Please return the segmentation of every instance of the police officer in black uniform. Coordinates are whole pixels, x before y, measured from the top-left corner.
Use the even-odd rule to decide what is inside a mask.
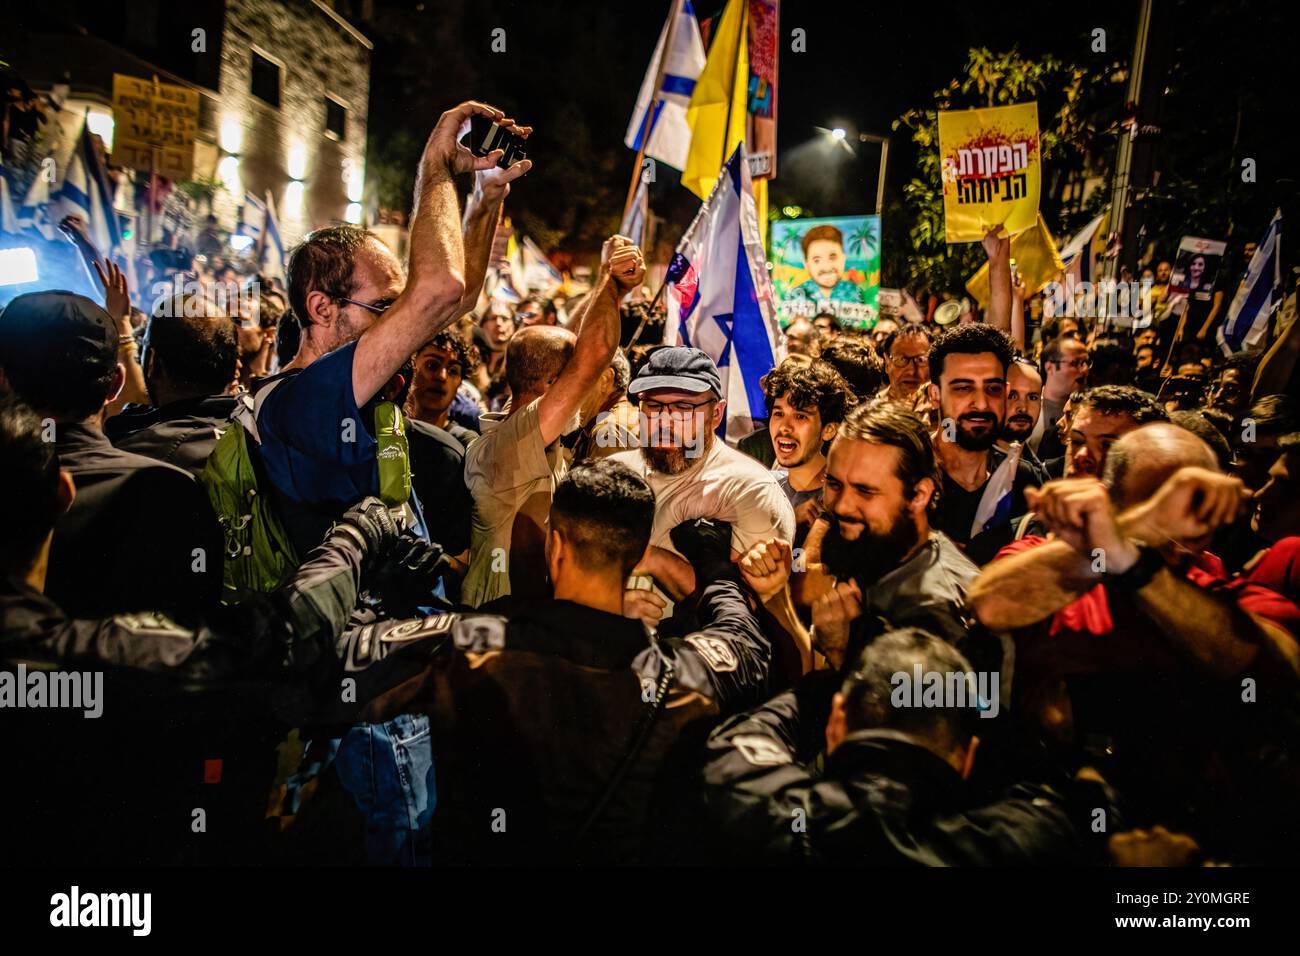
[[[139,612],[95,620],[72,619],[42,593],[53,525],[75,496],[73,479],[60,468],[55,444],[42,440],[40,418],[15,398],[0,399],[0,520],[6,532],[0,542],[0,760],[6,783],[0,790],[0,824],[13,861],[118,863],[253,862],[265,848],[264,819],[268,787],[275,770],[275,744],[287,726],[308,713],[347,721],[347,695],[340,693],[340,657],[353,658],[347,642],[360,638],[359,628],[348,629],[364,568],[393,553],[412,564],[411,543],[400,538],[389,510],[371,498],[348,511],[284,586],[261,599],[184,624],[158,612]],[[368,675],[368,694],[382,683],[378,668]],[[140,515],[140,521],[167,520],[167,515]]]
[[[478,613],[435,615],[422,620],[374,623],[348,645],[350,672],[365,676],[377,659],[407,661],[384,672],[410,677],[376,693],[365,713],[370,720],[417,710],[429,713],[440,797],[433,818],[435,860],[442,862],[630,862],[664,858],[690,840],[682,828],[687,795],[676,788],[694,781],[705,736],[720,716],[757,703],[766,696],[771,650],[755,615],[755,603],[729,559],[730,529],[725,524],[694,529],[692,553],[701,587],[694,600],[695,631],[664,640],[621,612],[625,583],[649,543],[654,513],[654,495],[645,480],[607,458],[574,467],[555,490],[545,548],[555,599],[538,602],[507,598]]]
[[[988,687],[967,683],[965,699],[929,698],[914,693],[908,682],[934,673],[949,687],[948,674],[971,674],[971,664],[950,644],[918,628],[907,628],[882,634],[864,648],[833,700],[829,721],[816,718],[819,695],[798,687],[718,727],[708,742],[709,758],[704,773],[710,831],[729,860],[770,863],[821,863],[877,866],[1020,865],[1100,863],[1104,858],[1106,836],[1120,828],[1110,791],[1095,773],[1083,772],[1078,778],[1021,781],[988,801],[968,784],[979,745],[980,714],[993,710]],[[813,761],[824,748],[827,752],[821,772]]]

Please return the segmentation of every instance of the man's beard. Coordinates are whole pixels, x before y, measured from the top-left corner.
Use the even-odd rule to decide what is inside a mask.
[[[1009,442],[1019,442],[1023,443],[1028,440],[1034,429],[1035,422],[1027,416],[1010,416],[1000,430],[1001,437]]]
[[[697,440],[693,447],[658,447],[646,445],[641,448],[643,458],[653,471],[670,476],[683,474],[702,461],[712,448],[716,437],[712,431],[705,431],[703,435],[703,448]]]
[[[997,440],[1000,431],[996,418],[990,414],[984,413],[974,413],[960,416],[956,420],[956,443],[963,449],[969,451],[985,451],[991,448]],[[991,425],[984,434],[976,434],[963,425],[971,420],[986,421]]]
[[[839,519],[832,513],[827,514],[830,527],[821,544],[822,564],[839,580],[855,579],[861,588],[870,587],[886,574],[899,566],[919,541],[919,533],[906,505],[899,511],[886,534],[877,534],[864,524],[861,532],[856,540],[847,540],[841,535]]]
[[[346,312],[342,312],[331,329],[331,334],[327,351],[332,352],[358,339],[364,330],[356,325],[346,316]]]

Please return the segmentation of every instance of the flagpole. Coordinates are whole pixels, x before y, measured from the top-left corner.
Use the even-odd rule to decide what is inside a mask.
[[[625,221],[632,205],[638,181],[642,174],[642,167],[649,139],[653,131],[653,122],[655,111],[661,100],[663,79],[666,71],[667,60],[672,50],[678,18],[681,14],[684,0],[673,0],[663,48],[657,66],[652,96],[643,122],[644,130],[640,138],[640,143],[626,197],[622,219]]]
[[[661,299],[666,288],[666,279],[660,285],[646,312],[645,312],[628,344],[628,349],[637,343],[642,332],[648,320],[653,314],[655,308]]]

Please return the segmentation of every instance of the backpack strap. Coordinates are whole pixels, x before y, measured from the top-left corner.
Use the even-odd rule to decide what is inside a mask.
[[[257,424],[257,419],[265,398],[285,379],[281,378],[270,382],[258,389],[254,394],[244,393],[238,397],[232,419],[239,422],[251,436],[260,447],[261,442]]]

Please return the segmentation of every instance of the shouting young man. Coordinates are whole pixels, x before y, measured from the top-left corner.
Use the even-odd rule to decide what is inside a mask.
[[[807,366],[788,363],[773,371],[765,382],[769,413],[769,433],[776,459],[772,473],[796,512],[796,544],[800,543],[821,510],[822,489],[826,471],[826,450],[846,412],[856,401],[847,383],[831,365],[819,361]]]

